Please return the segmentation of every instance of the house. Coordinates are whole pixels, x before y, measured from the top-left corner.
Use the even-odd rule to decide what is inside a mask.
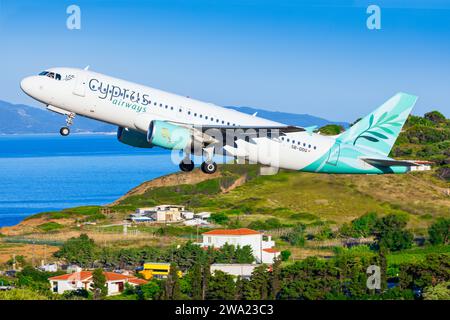
[[[245,279],[249,279],[251,276],[253,272],[256,267],[260,266],[260,264],[221,264],[215,263],[210,266],[210,271],[212,275],[216,270],[219,270],[226,273],[236,277],[237,278],[238,276]]]
[[[54,272],[58,271],[58,265],[56,263],[50,264],[46,264],[42,263],[42,265],[37,268],[41,270],[41,271],[48,272]]]
[[[183,220],[182,214],[186,212],[184,206],[172,205],[158,205],[160,206],[142,208],[138,208],[135,213],[130,216],[131,220],[138,222],[154,221],[159,222],[175,222]]]
[[[67,273],[81,272],[82,270],[82,268],[80,266],[73,264],[72,265],[68,265],[62,268],[63,270],[65,269]]]
[[[48,279],[50,283],[52,292],[62,294],[67,291],[73,291],[82,289],[91,290],[91,285],[93,282],[92,271],[82,271],[51,277]],[[133,286],[143,285],[147,283],[147,281],[136,277],[110,272],[104,272],[106,279],[106,284],[108,291],[108,296],[122,293],[123,292],[127,283]]]
[[[271,236],[266,236],[259,232],[248,228],[242,228],[238,229],[217,229],[202,233],[203,241],[200,245],[203,247],[214,247],[219,248],[226,244],[243,247],[244,246],[249,245],[252,249],[253,254],[257,263],[266,263],[270,264],[279,256],[280,252],[272,247],[276,244],[271,240]]]
[[[211,224],[208,221],[197,218],[189,220],[188,220],[184,222],[184,225],[189,226],[206,226]]]
[[[141,214],[134,214],[130,215],[130,220],[133,222],[137,223],[150,222],[154,221],[154,219],[148,216]]]
[[[210,218],[211,214],[210,212],[199,212],[201,213],[194,214],[194,218],[203,219],[201,220],[206,220]]]
[[[182,217],[183,218],[187,220],[193,219],[194,217],[194,213],[190,211],[185,211],[181,213]]]

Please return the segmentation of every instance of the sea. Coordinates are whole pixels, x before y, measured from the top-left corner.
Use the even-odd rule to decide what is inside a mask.
[[[104,205],[112,202],[134,187],[144,182],[163,175],[178,171],[178,164],[172,161],[170,152],[159,148],[143,149],[135,148],[120,143],[114,134],[72,134],[67,137],[50,134],[40,135],[8,135],[0,136],[0,226],[10,226],[19,223],[23,218],[36,213],[58,210],[71,207],[87,205]]]

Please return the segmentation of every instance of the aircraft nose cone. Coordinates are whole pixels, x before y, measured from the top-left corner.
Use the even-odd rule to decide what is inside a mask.
[[[32,82],[32,77],[26,77],[21,81],[20,86],[21,88],[26,94],[31,95],[32,88],[33,86]]]

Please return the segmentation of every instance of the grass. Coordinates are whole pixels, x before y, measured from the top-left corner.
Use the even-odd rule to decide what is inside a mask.
[[[38,227],[41,231],[48,232],[55,231],[60,229],[64,227],[64,226],[58,223],[54,222],[50,222],[39,225]]]
[[[51,219],[80,219],[83,221],[92,221],[106,219],[105,215],[100,213],[101,206],[80,206],[82,207],[77,207],[66,209],[60,211],[46,212],[36,214],[28,217],[23,220],[27,220],[40,218]]]
[[[426,255],[434,253],[438,253],[440,254],[445,253],[450,254],[450,245],[441,245],[439,246],[432,246],[416,247],[398,252],[390,253],[387,257],[388,265],[398,265],[404,263],[413,263],[423,261],[425,260]]]

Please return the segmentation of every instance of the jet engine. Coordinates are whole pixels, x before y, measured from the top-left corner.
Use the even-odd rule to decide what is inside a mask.
[[[134,147],[143,148],[151,148],[152,146],[147,140],[147,135],[138,131],[132,130],[127,128],[119,127],[117,133],[117,137],[119,141],[123,143]]]
[[[170,123],[163,121],[158,120],[154,120],[150,122],[150,123],[147,135],[147,141],[152,145],[161,147],[167,149],[183,150],[190,146],[193,139],[192,133],[189,129]]]

